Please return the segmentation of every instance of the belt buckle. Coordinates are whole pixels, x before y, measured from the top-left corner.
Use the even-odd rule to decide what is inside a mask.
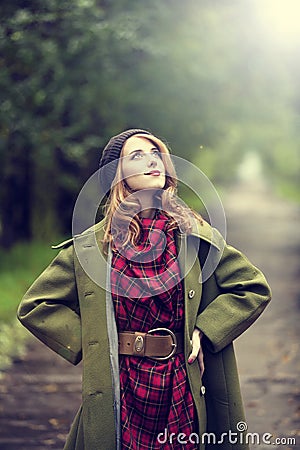
[[[152,334],[156,332],[165,332],[170,335],[173,341],[172,345],[171,343],[172,348],[171,352],[166,356],[162,357],[151,357],[151,359],[160,361],[164,361],[167,360],[172,357],[175,353],[177,349],[177,340],[176,336],[170,329],[161,327],[159,328],[157,328],[149,330],[147,334]]]

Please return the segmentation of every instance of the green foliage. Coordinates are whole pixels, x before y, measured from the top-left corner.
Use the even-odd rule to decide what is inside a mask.
[[[5,370],[8,366],[9,367],[12,361],[21,358],[26,352],[26,342],[28,337],[28,333],[15,319],[13,322],[7,323],[0,322],[0,380],[1,378],[1,372]]]
[[[50,262],[55,257],[55,252],[49,245],[42,242],[36,242],[34,243],[20,243],[14,246],[10,251],[0,250],[0,293],[1,297],[0,308],[0,324],[10,322],[16,316],[16,309],[23,295],[34,280]]]
[[[26,291],[35,279],[49,263],[56,254],[49,245],[42,242],[36,242],[29,244],[17,244],[8,252],[0,249],[0,295],[1,299],[0,304],[0,373],[9,366],[12,360],[22,357],[26,350],[26,344],[29,334],[26,329],[22,327],[17,320],[16,315],[17,307]]]
[[[298,180],[299,164],[299,99],[298,83],[299,67],[293,54],[280,56],[265,42],[257,21],[252,0],[227,2],[164,0],[125,0],[121,2],[98,0],[27,0],[14,0],[0,4],[0,175],[2,181],[0,191],[0,245],[8,247],[20,239],[49,239],[57,233],[69,233],[73,208],[76,197],[85,180],[96,170],[101,150],[111,135],[129,127],[143,127],[166,139],[175,153],[196,163],[216,183],[227,183],[234,179],[237,167],[247,152],[257,152],[262,159],[265,174],[278,186],[290,184],[291,190],[300,191]]]

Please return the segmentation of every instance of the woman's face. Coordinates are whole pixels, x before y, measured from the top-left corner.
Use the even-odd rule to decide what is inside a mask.
[[[134,191],[145,189],[164,189],[166,178],[164,164],[159,149],[150,141],[146,138],[136,136],[132,136],[125,142],[122,153],[122,174],[129,188]]]

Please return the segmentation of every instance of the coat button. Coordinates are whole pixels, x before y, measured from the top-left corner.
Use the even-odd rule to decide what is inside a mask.
[[[188,293],[188,298],[191,299],[194,297],[195,293],[195,291],[191,289]]]
[[[206,390],[205,386],[201,386],[200,391],[202,396],[203,395],[204,397]]]

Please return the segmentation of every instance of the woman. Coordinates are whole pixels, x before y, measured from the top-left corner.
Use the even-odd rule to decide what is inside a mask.
[[[241,449],[248,448],[242,436],[235,442],[230,433],[237,432],[237,426],[244,418],[232,341],[250,326],[262,312],[270,300],[270,290],[263,274],[238,251],[225,243],[221,235],[176,198],[176,174],[167,148],[163,142],[145,130],[131,129],[113,137],[104,149],[100,163],[100,182],[108,194],[104,219],[89,230],[59,245],[60,253],[25,294],[18,311],[20,321],[44,343],[75,365],[83,359],[83,403],[75,419],[65,446],[65,450],[160,449],[202,449],[206,448]],[[87,267],[96,268],[108,275],[105,289],[89,276]],[[209,253],[214,273],[203,283],[199,283],[201,271]],[[197,255],[188,271],[181,255]],[[102,267],[95,257],[95,242],[107,264]]]

